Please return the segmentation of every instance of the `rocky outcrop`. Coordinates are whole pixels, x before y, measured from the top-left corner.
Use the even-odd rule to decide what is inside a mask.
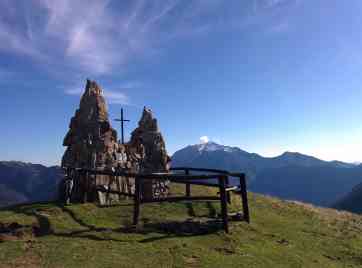
[[[136,129],[132,132],[130,141],[128,145],[135,148],[140,148],[141,153],[145,155],[142,164],[142,172],[148,173],[157,172],[167,172],[169,169],[170,158],[167,154],[165,143],[162,135],[158,128],[157,119],[153,117],[152,111],[145,107],[141,118]]]
[[[142,155],[141,160],[140,171],[143,173],[168,172],[169,168],[170,158],[167,154],[165,143],[162,135],[158,128],[157,119],[154,118],[151,110],[145,107],[137,128],[132,132],[130,141],[128,145],[131,148],[137,148],[138,154]],[[143,194],[149,198],[157,198],[168,194],[167,181],[151,180],[149,181],[145,181],[143,187]]]

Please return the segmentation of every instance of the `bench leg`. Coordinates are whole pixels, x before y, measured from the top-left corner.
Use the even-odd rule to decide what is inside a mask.
[[[244,175],[240,177],[241,196],[242,201],[243,211],[244,217],[247,222],[250,223],[250,218],[248,204],[247,191],[246,186],[246,182],[245,175]]]
[[[191,196],[191,187],[189,183],[186,183],[186,196],[189,197]]]
[[[185,187],[186,196],[189,197],[191,196],[191,185],[188,183],[186,183],[186,189]],[[185,175],[189,175],[190,173],[188,169],[185,170]]]
[[[230,232],[229,231],[228,224],[227,205],[227,194],[225,188],[226,188],[225,183],[226,177],[224,176],[220,176],[219,179],[220,195],[221,207],[221,211],[223,223],[223,226],[226,233]]]
[[[229,191],[225,194],[227,195],[227,200],[228,204],[231,204],[231,194]],[[229,181],[229,177],[226,177],[226,186],[230,186]]]
[[[135,180],[135,185],[134,202],[134,208],[133,221],[133,225],[137,225],[139,220],[140,209],[141,201],[141,189],[140,185],[141,185],[140,179],[136,177]]]

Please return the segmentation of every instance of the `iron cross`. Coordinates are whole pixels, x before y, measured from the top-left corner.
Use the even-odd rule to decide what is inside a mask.
[[[124,119],[123,112],[123,108],[121,108],[121,119],[115,119],[115,121],[117,121],[121,122],[121,141],[123,145],[124,143],[124,122],[128,122],[131,120]]]

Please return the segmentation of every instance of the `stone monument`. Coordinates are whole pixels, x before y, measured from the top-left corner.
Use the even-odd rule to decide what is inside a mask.
[[[106,102],[102,90],[95,81],[87,80],[86,84],[85,91],[81,98],[79,107],[71,119],[68,132],[64,138],[63,145],[67,147],[63,156],[61,164],[63,168],[84,168],[96,170],[121,170],[126,172],[139,173],[167,172],[169,168],[170,157],[167,154],[163,137],[158,128],[157,121],[153,116],[150,109],[144,108],[142,116],[137,128],[132,132],[131,139],[128,143],[124,144],[119,143],[117,139],[117,132],[112,127],[109,120]],[[73,201],[93,201],[97,199],[102,203],[108,203],[112,200],[121,198],[121,195],[109,194],[110,191],[115,192],[120,192],[132,194],[134,191],[134,178],[130,178],[100,175],[95,176],[75,178],[73,197]],[[158,198],[168,194],[167,182],[155,180],[151,180],[144,183],[142,192],[145,197],[152,198]],[[108,195],[103,193],[108,191]],[[75,174],[69,174],[71,177]]]

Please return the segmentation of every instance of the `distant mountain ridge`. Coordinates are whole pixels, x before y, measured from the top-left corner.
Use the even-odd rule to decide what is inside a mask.
[[[213,142],[202,144],[190,145],[174,153],[172,157],[172,166],[185,166],[224,169],[231,171],[242,171],[246,173],[248,178],[249,189],[256,192],[267,194],[287,199],[292,199],[324,206],[330,206],[338,199],[350,192],[353,187],[362,181],[362,166],[354,164],[337,161],[325,161],[312,156],[305,155],[297,152],[287,152],[275,157],[264,157],[258,154],[247,152],[237,147],[224,146]]]
[[[59,166],[48,167],[38,164],[34,164],[15,161],[0,161],[0,206],[10,205],[20,203],[52,200],[56,197],[57,185],[60,180],[63,176],[63,172]]]
[[[297,152],[287,152],[275,157],[264,157],[258,154],[245,151],[237,147],[232,147],[218,144],[214,142],[209,142],[202,144],[190,145],[174,153],[172,157],[172,165],[177,166],[184,165],[196,167],[202,166],[203,167],[225,169],[232,171],[238,171],[243,170],[248,172],[251,180],[253,180],[257,171],[260,171],[267,168],[279,168],[287,166],[295,166],[312,167],[319,166],[353,168],[357,165],[338,161],[325,161],[312,156],[305,155]]]
[[[172,157],[172,166],[185,166],[224,169],[232,171],[246,172],[248,179],[248,189],[255,192],[279,197],[285,199],[297,200],[323,206],[330,206],[362,213],[362,202],[358,201],[362,195],[362,191],[357,191],[361,187],[354,187],[362,182],[362,165],[351,164],[338,161],[324,161],[315,157],[293,152],[286,152],[276,157],[264,157],[258,154],[247,152],[237,147],[224,146],[213,142],[204,144],[190,145],[174,153]],[[0,161],[0,206],[29,202],[53,200],[56,196],[58,181],[64,176],[60,167],[46,167],[42,165],[12,161]],[[347,200],[358,200],[352,202]]]

